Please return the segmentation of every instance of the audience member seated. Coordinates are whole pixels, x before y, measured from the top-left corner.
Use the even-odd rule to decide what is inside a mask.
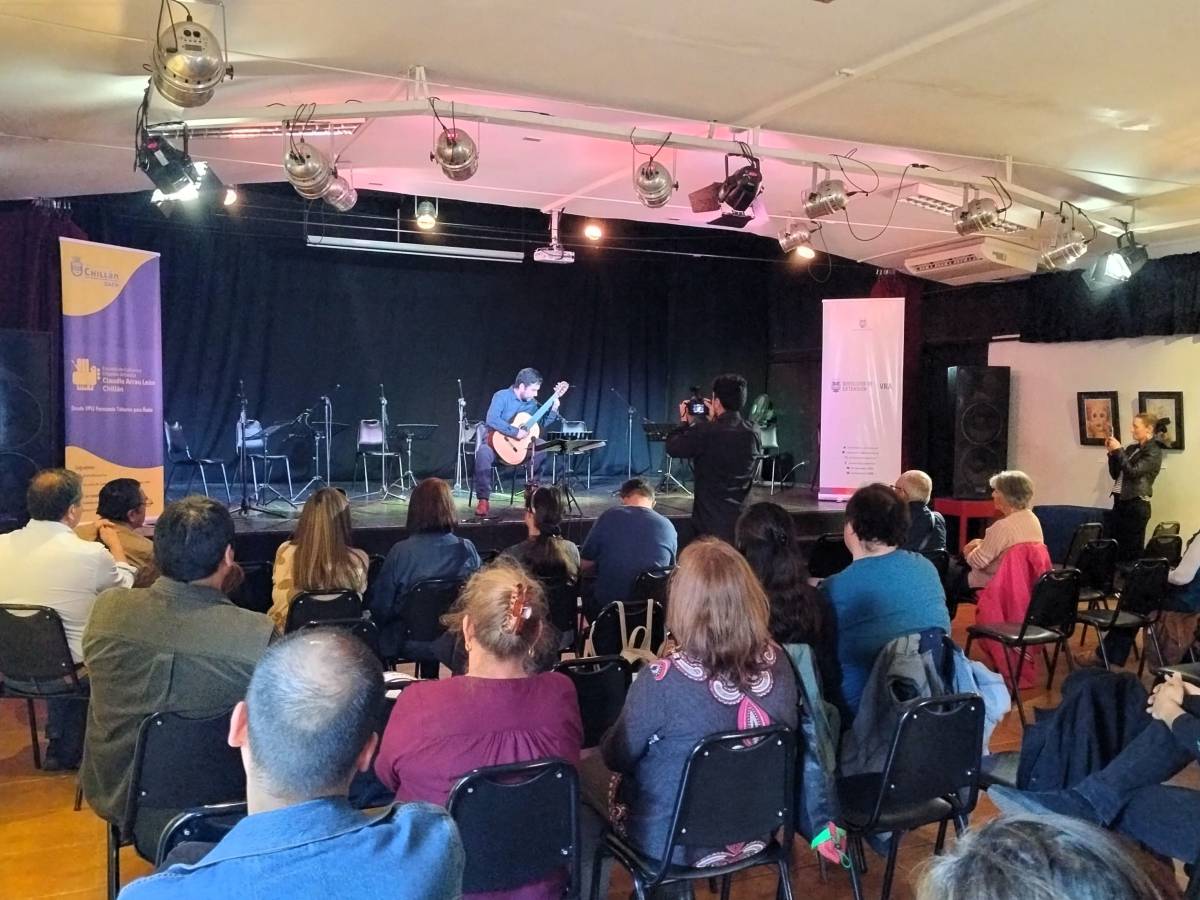
[[[144,526],[149,500],[139,481],[132,478],[120,478],[107,482],[99,491],[97,511],[98,520],[78,525],[75,530],[80,539],[93,542],[100,541],[100,526],[106,523],[112,525],[125,554],[127,562],[136,569],[136,574],[133,586],[142,587],[149,585],[157,578],[158,573],[153,560],[153,542],[137,530]]]
[[[23,528],[0,536],[0,603],[36,605],[54,609],[60,617],[72,657],[77,664],[83,662],[82,636],[98,594],[110,588],[132,585],[136,567],[130,565],[115,526],[102,522],[98,528],[99,543],[83,541],[71,530],[78,525],[82,511],[82,481],[78,473],[63,469],[47,469],[35,474],[27,490],[27,507],[31,520]],[[78,700],[52,700],[47,703],[46,735],[48,744],[42,767],[48,770],[71,769],[79,766],[87,714],[86,704]]]
[[[247,815],[216,845],[183,844],[168,863],[183,856],[196,862],[174,865],[129,885],[120,895],[125,900],[253,896],[344,898],[459,898],[464,854],[457,830],[446,812],[426,804],[408,803],[372,815],[355,810],[346,799],[354,774],[367,770],[378,739],[373,729],[383,692],[382,670],[376,659],[358,640],[332,629],[290,636],[268,649],[256,666],[245,697],[233,710],[228,743],[240,749],[247,778]]]
[[[655,490],[645,479],[633,478],[623,483],[619,491],[621,506],[607,510],[595,521],[581,548],[582,568],[584,572],[594,571],[596,575],[594,594],[585,612],[591,618],[608,604],[618,600],[626,600],[637,576],[647,570],[675,565],[678,549],[678,534],[669,519],[654,511]]]
[[[1146,708],[1153,721],[1141,728],[1116,728],[1099,720],[1107,714],[1117,717],[1117,709],[1097,706],[1096,728],[1107,734],[1119,731],[1126,743],[1117,755],[1106,765],[1064,790],[1035,792],[997,786],[989,788],[989,795],[1002,810],[1071,816],[1111,828],[1143,844],[1156,853],[1193,864],[1200,856],[1200,817],[1195,816],[1200,793],[1185,787],[1163,784],[1200,756],[1200,689],[1174,674],[1155,687]]]
[[[199,712],[232,707],[245,693],[253,668],[272,638],[273,628],[268,616],[236,607],[220,590],[233,564],[234,523],[227,507],[205,496],[191,496],[167,505],[155,528],[155,562],[161,574],[151,587],[108,590],[98,598],[83,637],[83,652],[91,680],[91,697],[81,774],[83,793],[94,810],[109,822],[123,820],[138,729],[144,717],[157,712]]]
[[[300,593],[339,590],[352,590],[363,596],[366,591],[369,560],[365,552],[352,546],[352,530],[350,504],[344,493],[337,489],[326,487],[317,491],[306,501],[292,539],[281,544],[276,553],[273,570],[272,604],[269,614],[280,632],[284,630],[292,600]]]
[[[501,555],[513,559],[523,565],[538,578],[578,577],[580,567],[580,551],[576,544],[562,536],[561,527],[564,512],[561,493],[554,487],[538,487],[529,495],[524,518],[528,533],[527,539],[506,549]]]
[[[1166,880],[1157,884],[1135,848],[1092,826],[1061,816],[1010,816],[994,820],[969,832],[945,854],[932,857],[916,887],[916,900],[1148,900],[1172,900],[1179,896],[1177,888]]]
[[[500,559],[472,576],[448,620],[451,630],[464,638],[468,661],[467,674],[443,680],[418,682],[407,687],[398,697],[385,730],[374,770],[401,803],[414,800],[445,804],[455,780],[475,768],[558,756],[577,764],[584,734],[575,689],[568,676],[552,672],[531,674],[532,661],[543,653],[540,645],[554,640],[554,630],[548,621],[545,595],[540,583],[516,563]],[[562,896],[562,879],[553,879],[537,888],[519,891],[523,898]]]
[[[856,715],[862,694],[878,652],[896,638],[934,628],[950,633],[950,623],[943,589],[935,566],[920,555],[899,549],[909,530],[908,506],[888,485],[876,483],[859,488],[847,503],[843,536],[854,560],[846,569],[822,581],[821,588],[831,602],[836,620],[838,657],[842,674],[842,695],[845,705],[844,726]]]
[[[900,549],[915,552],[927,552],[947,549],[946,527],[943,515],[928,506],[932,493],[932,480],[928,474],[919,470],[908,470],[901,474],[894,484],[895,491],[908,505],[910,517],[909,531]]]
[[[381,632],[381,645],[394,650],[399,646],[404,594],[420,582],[432,578],[465,578],[480,567],[479,554],[471,541],[452,534],[457,517],[449,484],[439,478],[426,478],[411,493],[406,524],[409,536],[391,548],[369,593],[368,607]]]
[[[735,531],[735,544],[746,559],[766,593],[769,605],[769,629],[772,639],[781,645],[806,643],[812,650],[820,677],[823,697],[838,706],[835,699],[841,688],[841,675],[837,655],[836,624],[833,610],[826,596],[810,584],[807,568],[801,554],[793,520],[790,514],[779,505],[771,502],[759,502],[748,507],[739,519]]]
[[[708,735],[771,724],[798,725],[797,686],[787,655],[770,637],[768,599],[746,560],[730,545],[714,538],[702,538],[686,546],[670,584],[667,623],[677,647],[647,667],[633,683],[619,718],[601,743],[602,760],[592,756],[581,765],[585,794],[593,807],[605,814],[612,827],[650,857],[660,857],[665,846],[686,759],[696,744]],[[707,847],[675,862],[717,866],[758,850],[753,842],[741,847]]]
[[[1034,491],[1032,480],[1022,471],[1012,470],[998,473],[989,479],[992,500],[1001,517],[987,528],[983,538],[972,539],[962,549],[965,569],[960,567],[957,582],[956,596],[969,598],[970,590],[984,588],[998,570],[1004,554],[1014,545],[1024,543],[1044,543],[1040,522],[1030,508]]]

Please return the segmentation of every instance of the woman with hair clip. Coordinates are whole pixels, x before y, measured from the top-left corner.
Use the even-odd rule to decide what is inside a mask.
[[[538,487],[528,496],[524,519],[528,533],[527,539],[504,550],[502,556],[519,562],[538,578],[577,577],[580,567],[580,551],[575,543],[563,537],[561,527],[564,513],[561,492],[555,487]]]
[[[336,590],[354,590],[361,596],[366,592],[369,561],[365,552],[352,546],[352,529],[349,502],[344,493],[334,488],[325,487],[318,490],[306,501],[293,537],[278,547],[273,568],[272,605],[268,613],[281,633],[284,629],[292,601],[299,593]]]

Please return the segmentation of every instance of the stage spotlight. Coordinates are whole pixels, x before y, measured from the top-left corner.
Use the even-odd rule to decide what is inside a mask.
[[[357,191],[344,177],[336,174],[334,169],[334,176],[324,194],[322,199],[336,210],[340,212],[345,212],[353,208],[357,200]]]
[[[648,208],[659,208],[665,205],[678,185],[665,165],[653,158],[636,167],[634,172],[633,181],[635,192],[640,202]]]
[[[152,198],[153,202],[161,202],[167,199],[194,199],[198,194],[199,184],[203,177],[207,163],[194,164],[186,150],[187,135],[185,130],[184,137],[185,149],[180,149],[171,144],[166,138],[148,133],[139,125],[137,146],[135,150],[135,164],[154,184],[156,189]]]
[[[423,230],[428,231],[433,229],[437,223],[438,209],[434,202],[427,200],[422,200],[417,203],[415,209],[415,220],[418,227]]]
[[[794,257],[807,260],[815,257],[815,251],[811,245],[812,233],[795,222],[790,222],[777,238],[784,253],[794,252]]]
[[[1001,216],[999,208],[994,200],[986,197],[982,198],[977,197],[954,210],[953,216],[956,230],[959,235],[964,236],[978,233],[998,225]]]
[[[593,222],[589,222],[584,229],[584,236],[591,241],[599,241],[603,235],[603,232],[601,226]]]
[[[725,154],[725,177],[723,181],[713,183],[690,193],[689,200],[693,213],[721,211],[721,215],[707,224],[741,228],[754,218],[750,208],[762,190],[762,175],[759,160],[753,156],[748,145],[742,142],[738,142],[743,151],[739,154]],[[729,160],[740,158],[747,160],[747,164],[733,173],[729,172]]]
[[[157,26],[158,32],[152,51],[152,81],[157,92],[167,100],[178,106],[188,108],[202,106],[210,100],[217,86],[224,78],[233,76],[233,67],[229,65],[220,42],[209,28],[193,21],[191,14],[185,10],[186,18],[180,22],[175,21],[171,6],[172,0],[162,0]],[[226,24],[223,3],[214,2],[220,9],[223,30]],[[163,24],[164,11],[169,20],[164,29]]]
[[[344,177],[339,176],[335,164],[321,151],[306,142],[302,138],[298,141],[290,140],[284,160],[285,173],[289,181],[300,196],[309,200],[322,199],[339,212],[345,212],[354,207],[357,200],[357,192]]]
[[[813,186],[803,206],[804,216],[810,219],[816,219],[846,209],[847,197],[843,181],[836,179],[825,178]],[[814,179],[817,172],[814,168]]]
[[[1090,289],[1098,291],[1109,289],[1128,280],[1144,266],[1149,257],[1145,247],[1137,243],[1132,233],[1127,231],[1118,238],[1116,249],[1105,254],[1085,273],[1084,277]]]
[[[1066,268],[1086,255],[1088,243],[1081,232],[1073,229],[1061,231],[1055,246],[1048,249],[1041,255],[1041,262],[1047,269],[1058,270]]]
[[[239,194],[235,187],[231,186],[227,186],[225,191],[225,195],[223,199],[223,205],[228,207],[236,204],[239,199]]]
[[[438,98],[430,98],[429,103],[434,116],[442,129],[435,141],[435,145],[430,154],[430,160],[437,163],[446,177],[454,181],[467,181],[477,172],[479,157],[476,142],[463,130],[458,128],[454,116],[454,103],[450,103],[451,123],[448,127],[438,113],[436,103]]]

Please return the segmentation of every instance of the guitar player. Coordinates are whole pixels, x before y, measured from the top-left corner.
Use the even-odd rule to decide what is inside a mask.
[[[475,489],[478,501],[475,511],[476,517],[486,517],[489,513],[489,502],[492,485],[492,469],[497,455],[491,443],[495,433],[524,442],[531,436],[528,429],[514,426],[513,421],[521,414],[528,416],[534,414],[538,407],[537,398],[543,379],[536,369],[527,366],[518,372],[511,387],[497,391],[490,402],[485,422],[486,435],[481,432],[476,448],[474,477]],[[543,432],[549,424],[559,418],[560,399],[567,387],[561,383],[556,389],[556,396],[540,423]],[[545,453],[533,453],[530,468],[530,481],[536,482],[545,457]]]

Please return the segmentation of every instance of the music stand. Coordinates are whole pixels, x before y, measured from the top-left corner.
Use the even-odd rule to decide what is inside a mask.
[[[574,470],[574,458],[606,446],[607,441],[588,438],[562,438],[551,443],[560,445],[555,451],[544,445],[538,449],[548,452],[561,452],[565,458],[563,475],[555,483],[563,492],[566,502],[568,516],[572,516],[571,509],[573,505],[577,512],[574,517],[582,517],[583,513],[575,495],[573,487],[576,474]]]
[[[426,441],[431,440],[437,426],[436,424],[420,423],[407,423],[394,426],[395,431],[404,436],[405,444],[405,457],[406,467],[402,464],[400,476],[397,482],[403,492],[410,486],[415,489],[417,483],[412,468],[412,444],[414,440]]]
[[[673,475],[672,470],[673,459],[666,450],[665,443],[667,436],[679,426],[679,422],[644,422],[642,426],[649,443],[664,442],[663,458],[665,462],[665,468],[660,465],[659,472],[663,475],[656,489],[660,493],[671,493],[673,484],[689,496],[694,496],[692,491],[688,489],[684,483]]]

